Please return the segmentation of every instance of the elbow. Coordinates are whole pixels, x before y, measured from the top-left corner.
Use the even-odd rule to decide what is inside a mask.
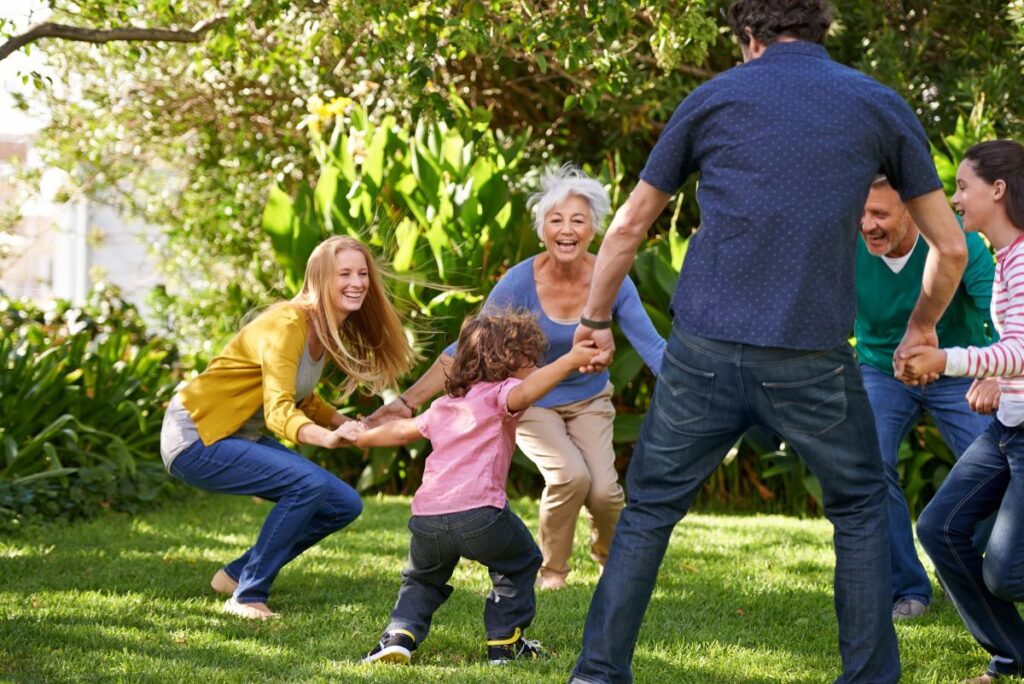
[[[606,235],[605,239],[621,238],[631,243],[638,243],[643,240],[647,233],[649,225],[643,218],[639,211],[634,210],[628,202],[620,210],[615,220]]]
[[[935,248],[941,261],[950,265],[959,271],[963,271],[968,261],[968,251],[965,240],[962,234],[959,234],[954,237],[941,243],[936,245]]]

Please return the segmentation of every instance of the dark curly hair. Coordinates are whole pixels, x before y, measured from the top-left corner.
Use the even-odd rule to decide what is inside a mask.
[[[737,0],[728,8],[727,19],[733,32],[744,46],[749,43],[750,37],[745,30],[749,28],[752,36],[765,45],[770,45],[782,36],[787,36],[800,40],[823,44],[832,20],[832,11],[828,0]]]
[[[471,386],[479,382],[492,382],[505,380],[524,367],[541,365],[549,343],[534,315],[528,312],[511,310],[498,313],[482,313],[466,320],[462,327],[453,364],[448,373],[445,385],[446,394],[453,397],[461,397],[466,395]]]

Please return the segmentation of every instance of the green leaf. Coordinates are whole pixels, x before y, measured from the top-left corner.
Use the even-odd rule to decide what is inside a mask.
[[[270,237],[276,255],[280,263],[290,270],[293,266],[293,223],[295,219],[294,206],[291,198],[274,183],[269,190],[267,202],[262,215],[262,226],[264,230]]]

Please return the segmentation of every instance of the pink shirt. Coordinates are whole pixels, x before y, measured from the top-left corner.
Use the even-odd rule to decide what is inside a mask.
[[[515,448],[515,429],[522,412],[510,413],[507,407],[508,393],[522,381],[514,377],[500,382],[483,382],[473,385],[465,396],[458,398],[444,396],[434,401],[428,410],[416,417],[418,429],[432,444],[432,453],[427,457],[422,483],[412,500],[413,515],[436,515],[463,511],[484,506],[503,508],[506,504],[505,488],[511,459]]]
[[[991,301],[992,320],[1000,336],[1000,341],[985,347],[948,348],[945,374],[980,378],[998,376],[1001,394],[997,417],[1004,425],[1015,426],[1024,421],[1024,234],[1011,244],[996,252],[997,262]]]

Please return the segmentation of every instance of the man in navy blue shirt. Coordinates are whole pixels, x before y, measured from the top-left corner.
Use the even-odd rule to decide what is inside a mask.
[[[855,247],[861,214],[873,177],[884,172],[901,196],[931,248],[919,299],[894,362],[898,377],[902,377],[901,351],[913,344],[938,344],[934,329],[958,282],[967,256],[963,236],[942,193],[925,134],[909,107],[896,93],[859,72],[831,61],[822,45],[832,19],[827,0],[737,0],[729,9],[729,22],[740,42],[744,63],[699,86],[679,105],[650,156],[638,185],[617,214],[599,252],[592,287],[576,338],[593,340],[607,353],[594,367],[609,363],[614,344],[607,326],[611,303],[648,229],[690,173],[698,172],[701,226],[691,241],[672,305],[674,324],[653,398],[628,473],[628,499],[587,618],[581,654],[572,682],[630,682],[633,648],[672,529],[732,445],[752,425],[773,430],[794,447],[822,483],[824,512],[835,527],[835,599],[843,672],[836,682],[896,682],[901,672],[892,620],[886,491],[872,414],[848,339],[853,324]]]

